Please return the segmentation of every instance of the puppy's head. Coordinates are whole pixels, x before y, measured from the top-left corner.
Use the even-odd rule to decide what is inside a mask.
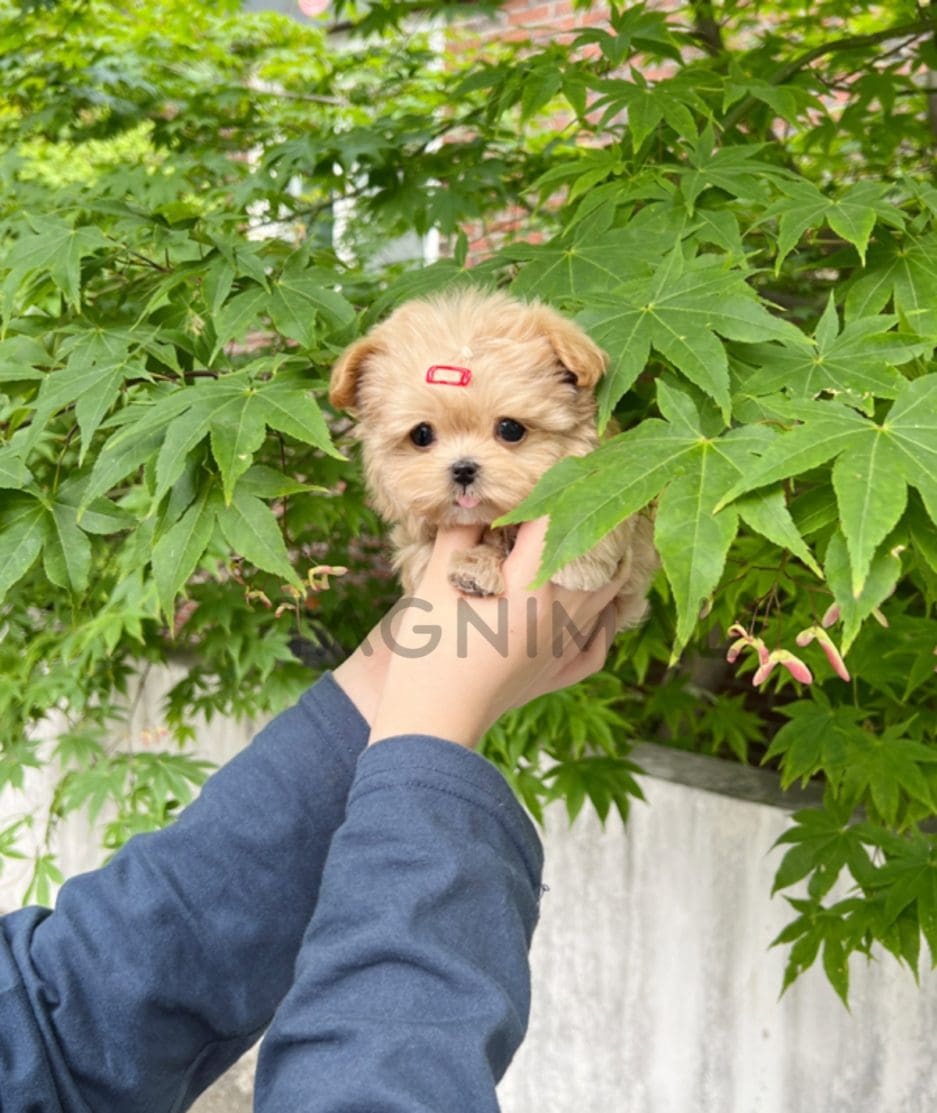
[[[367,481],[376,508],[388,521],[421,520],[432,526],[487,524],[522,501],[549,467],[563,456],[586,454],[595,444],[593,389],[606,367],[606,357],[579,327],[542,304],[523,304],[504,295],[470,290],[405,304],[342,355],[331,374],[331,403],[354,412],[364,452]],[[430,367],[456,367],[465,371],[437,371],[428,375]]]

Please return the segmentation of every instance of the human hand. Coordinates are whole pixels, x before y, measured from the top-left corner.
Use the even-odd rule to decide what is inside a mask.
[[[547,522],[543,519],[521,526],[515,546],[503,567],[505,590],[501,596],[488,598],[463,597],[446,579],[452,554],[477,544],[482,527],[460,527],[439,531],[427,570],[413,599],[403,601],[379,627],[380,651],[388,653],[384,687],[373,718],[370,743],[399,734],[425,733],[473,747],[492,723],[508,708],[519,706],[540,695],[574,684],[602,667],[615,629],[614,601],[624,576],[593,592],[575,591],[549,583],[531,591],[528,587],[539,567]]]
[[[354,704],[369,726],[372,724],[383,693],[391,657],[391,641],[381,635],[387,619],[383,618],[370,632],[364,640],[348,658],[333,670],[333,677]]]

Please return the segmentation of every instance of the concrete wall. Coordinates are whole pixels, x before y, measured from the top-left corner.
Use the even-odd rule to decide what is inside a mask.
[[[786,903],[768,896],[778,856],[768,850],[788,822],[781,808],[696,787],[699,783],[745,793],[767,801],[778,795],[770,776],[706,759],[646,747],[637,758],[657,775],[642,780],[649,805],[637,805],[626,831],[616,818],[604,830],[590,813],[569,829],[560,807],[549,813],[545,836],[548,885],[533,949],[534,1002],[529,1035],[500,1089],[504,1113],[930,1113],[937,1105],[937,1057],[932,1050],[937,1023],[937,975],[925,973],[920,987],[888,957],[872,965],[853,959],[852,1014],[846,1012],[820,973],[813,969],[778,1001],[784,954],[767,946],[789,918]],[[196,1104],[197,1113],[238,1113],[250,1110],[250,1055]],[[223,761],[250,737],[250,730],[218,722],[199,732],[205,753]],[[64,859],[72,870],[92,865],[94,855],[76,821],[62,831]],[[158,728],[158,682],[149,684],[128,733]],[[4,875],[0,908],[16,903],[15,881]],[[0,822],[23,803],[0,797]],[[44,785],[38,777],[30,785],[33,801],[40,801]]]

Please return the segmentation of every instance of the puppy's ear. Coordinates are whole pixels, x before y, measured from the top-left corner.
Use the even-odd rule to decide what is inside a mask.
[[[539,326],[551,345],[561,363],[578,387],[590,389],[594,387],[605,372],[609,358],[578,325],[545,306],[541,306],[538,311],[540,316]]]
[[[382,349],[381,345],[371,334],[356,341],[343,352],[334,366],[330,378],[329,398],[332,405],[339,409],[353,409],[356,403],[359,383],[368,359]]]

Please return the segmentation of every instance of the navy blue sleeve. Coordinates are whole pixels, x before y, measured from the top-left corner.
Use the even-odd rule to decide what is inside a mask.
[[[530,996],[528,950],[537,915],[542,859],[539,838],[499,773],[484,758],[453,743],[409,735],[379,742],[360,757],[344,823],[333,839],[316,908],[299,955],[294,985],[279,1009],[261,1048],[255,1095],[256,1113],[487,1113],[498,1109],[495,1088],[526,1031]]]
[[[291,984],[297,953],[315,905],[330,840],[342,821],[357,759],[367,740],[368,725],[334,680],[327,675],[208,782],[197,800],[166,830],[134,839],[104,868],[65,883],[53,912],[30,907],[0,919],[0,1113],[159,1113],[182,1110],[258,1037]]]

